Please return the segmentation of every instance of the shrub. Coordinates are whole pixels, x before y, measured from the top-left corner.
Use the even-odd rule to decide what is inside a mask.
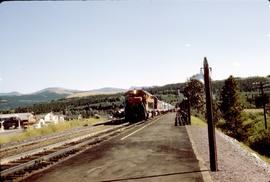
[[[262,131],[255,136],[254,137],[250,137],[249,142],[250,147],[255,150],[259,153],[266,156],[270,157],[270,130],[264,130],[266,131]]]

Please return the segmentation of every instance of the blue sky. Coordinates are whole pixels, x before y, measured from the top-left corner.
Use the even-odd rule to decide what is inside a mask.
[[[56,2],[4,2],[0,4],[0,92],[18,91],[24,93],[30,93],[48,87],[60,87],[83,90],[105,87],[113,87],[128,88],[132,86],[142,86],[161,85],[186,81],[189,77],[199,72],[203,62],[203,57],[207,57],[212,70],[212,76],[214,80],[226,78],[230,75],[246,77],[258,75],[265,76],[270,74],[270,3],[266,0],[125,0],[113,1],[106,0],[102,1]]]

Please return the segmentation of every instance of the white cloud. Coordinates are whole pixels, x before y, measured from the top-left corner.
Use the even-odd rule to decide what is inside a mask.
[[[187,43],[186,45],[185,43],[185,47],[191,47],[191,44]]]
[[[233,67],[240,67],[242,65],[238,62],[236,61],[232,63]]]
[[[268,36],[269,39],[270,37],[270,33],[266,35]]]
[[[0,76],[0,81],[2,81],[3,80]]]

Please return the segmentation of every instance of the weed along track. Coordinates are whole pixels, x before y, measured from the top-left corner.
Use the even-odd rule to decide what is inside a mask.
[[[113,126],[105,127],[101,130],[96,132],[84,135],[64,141],[50,145],[41,148],[37,148],[19,155],[9,156],[9,159],[5,159],[1,160],[1,181],[10,181],[19,180],[33,173],[34,172],[50,166],[56,163],[61,160],[59,159],[64,159],[71,156],[81,152],[110,138],[118,134],[124,130],[132,127],[135,125],[129,125],[129,123],[122,124]]]

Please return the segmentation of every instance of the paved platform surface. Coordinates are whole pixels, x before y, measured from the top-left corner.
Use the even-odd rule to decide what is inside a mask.
[[[40,173],[33,175],[24,181],[52,182],[87,181],[140,181],[174,181],[203,181],[199,163],[195,156],[185,127],[174,127],[174,113],[170,113],[150,122],[146,122],[122,133],[122,134],[107,141],[53,167]]]

